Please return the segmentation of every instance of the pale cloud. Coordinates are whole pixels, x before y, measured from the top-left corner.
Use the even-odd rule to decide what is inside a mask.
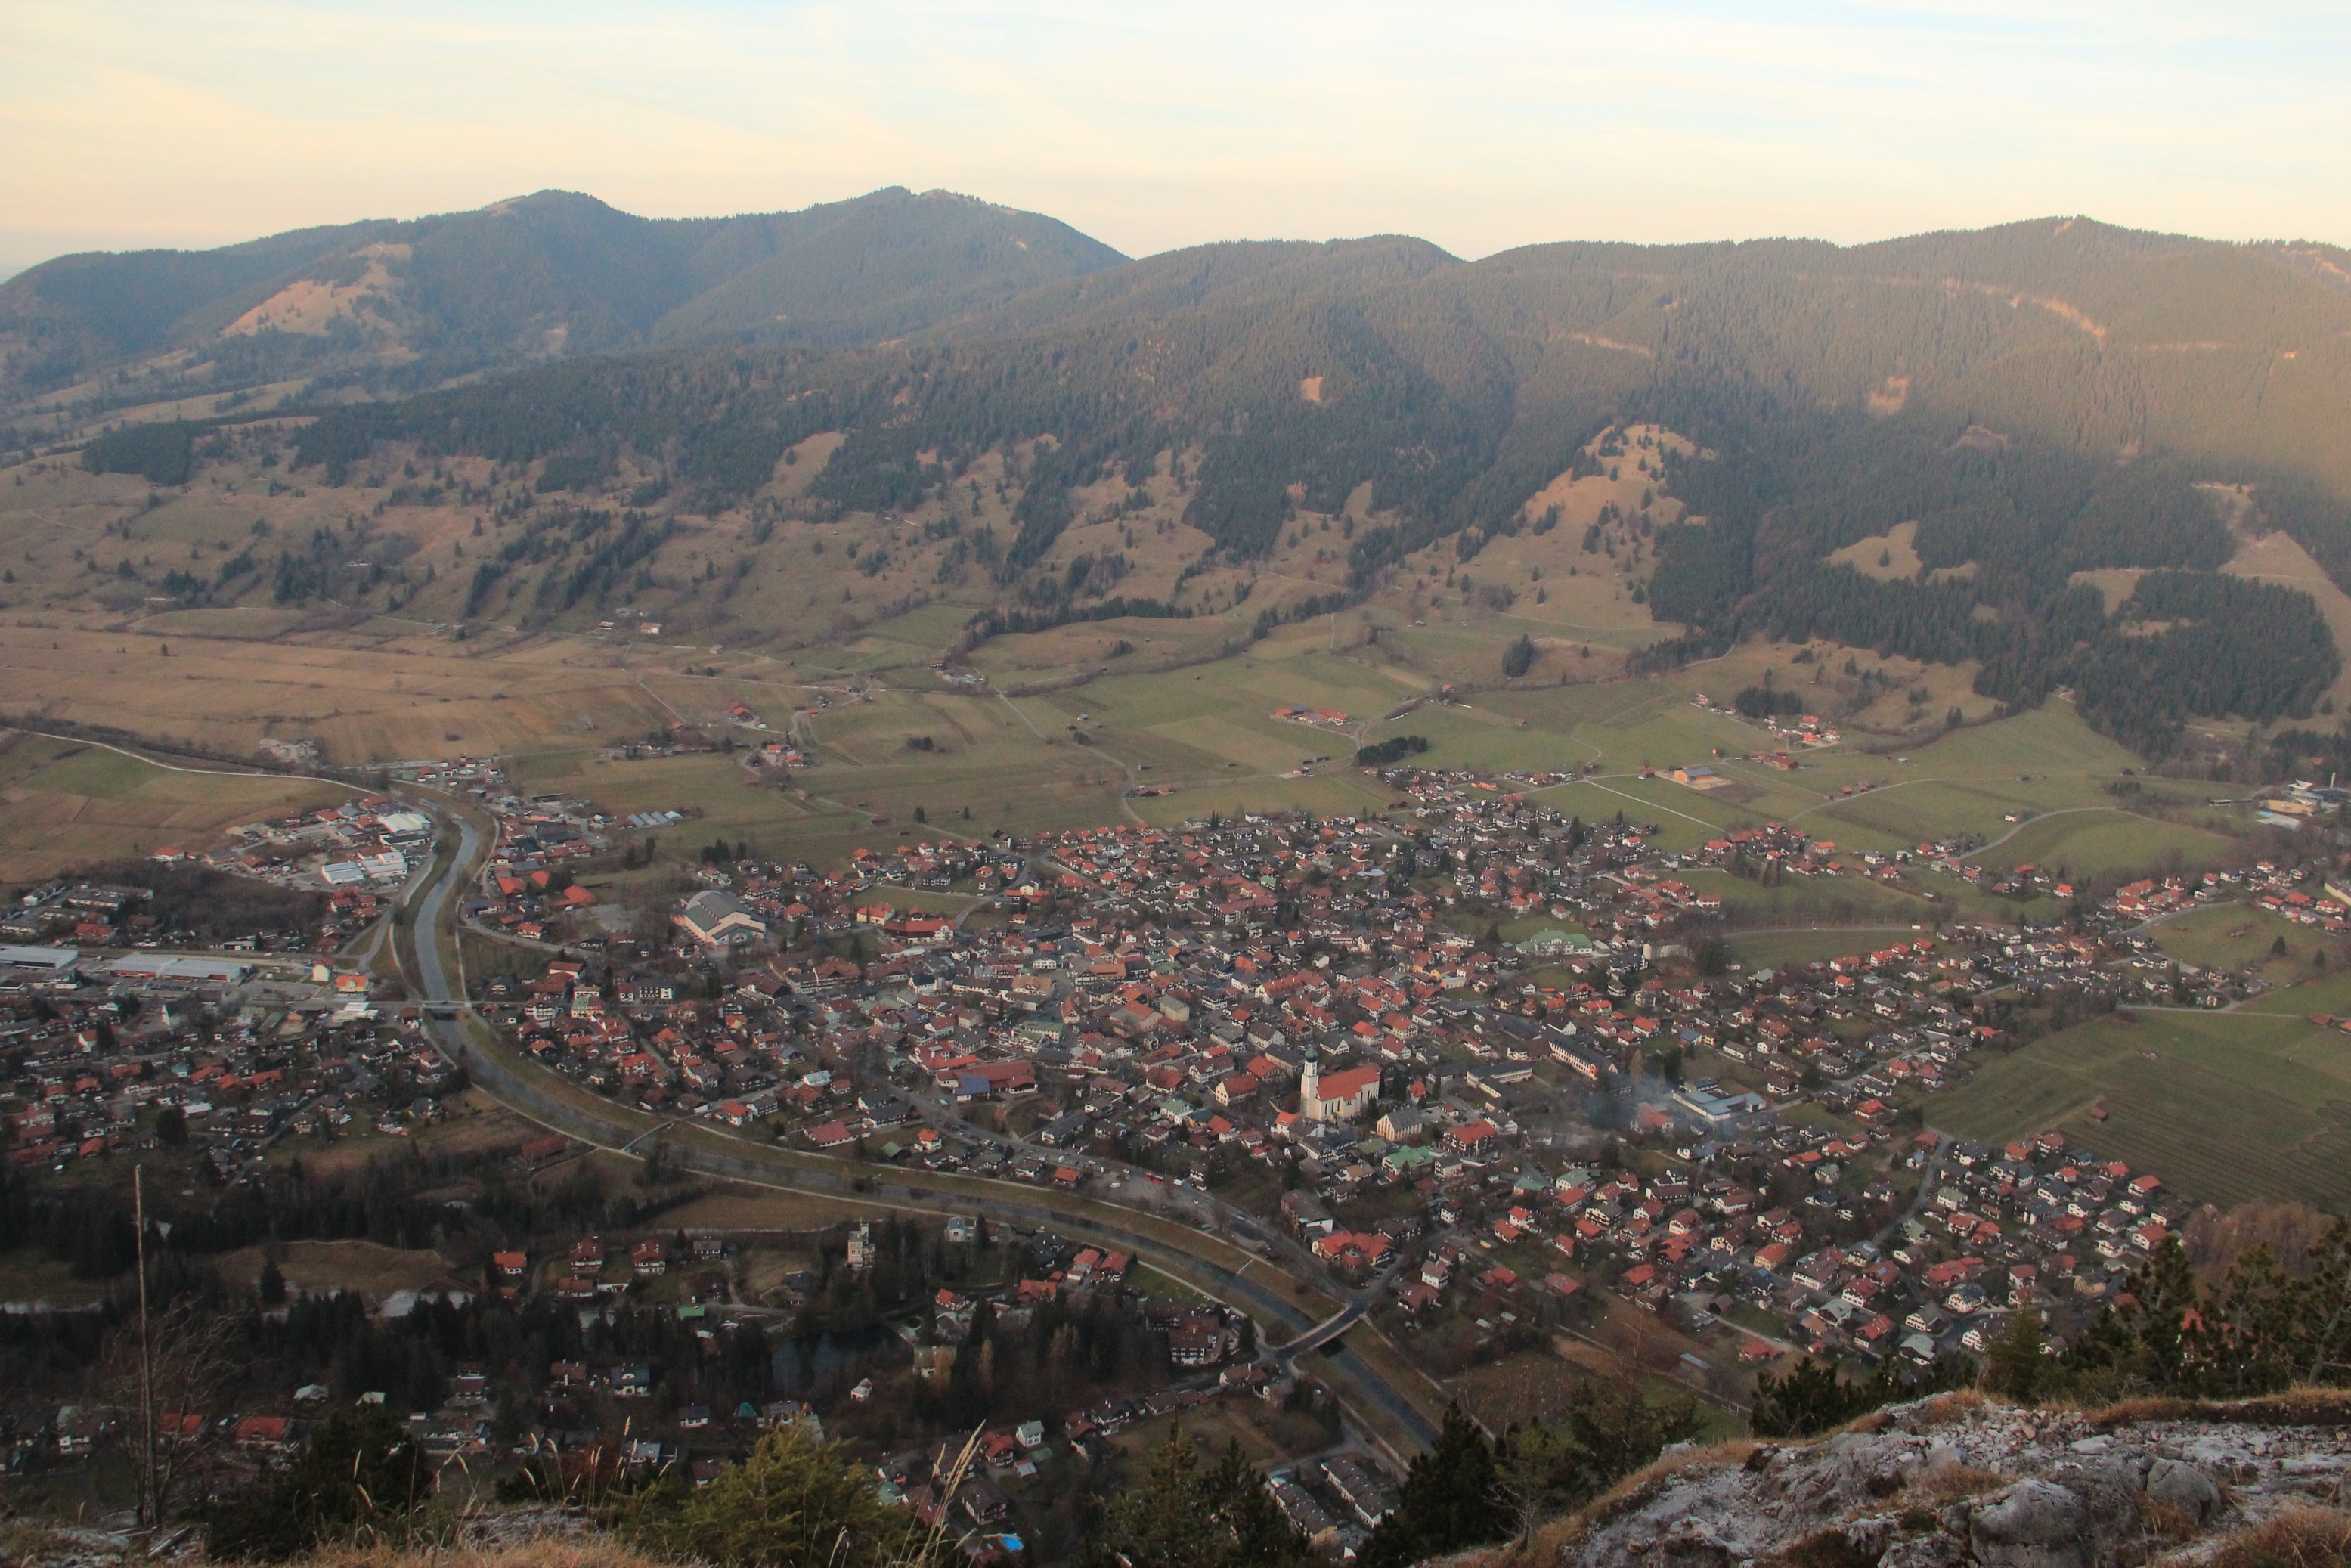
[[[2342,6],[2138,0],[2133,4],[1594,4],[1063,3],[607,4],[12,0],[0,16],[0,263],[89,246],[218,244],[299,225],[455,209],[549,185],[589,191],[629,211],[671,216],[803,205],[891,183],[947,187],[1054,214],[1134,254],[1217,238],[1416,232],[1463,256],[1568,236],[1674,240],[1804,233],[1844,241],[2063,212],[2231,238],[2294,235],[2351,242],[2351,15]]]

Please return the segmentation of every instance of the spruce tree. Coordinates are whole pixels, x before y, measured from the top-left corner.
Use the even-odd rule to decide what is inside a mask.
[[[2044,1381],[2044,1326],[2039,1312],[2028,1304],[2018,1307],[2011,1315],[2006,1330],[1987,1355],[1982,1380],[1985,1389],[2019,1405],[2033,1405]]]
[[[1510,1532],[1511,1520],[1502,1491],[1493,1446],[1457,1404],[1448,1406],[1437,1439],[1429,1451],[1414,1458],[1395,1510],[1379,1522],[1358,1557],[1360,1568],[1400,1568],[1461,1549],[1502,1539]]]
[[[1140,1483],[1107,1508],[1101,1531],[1080,1557],[1084,1568],[1305,1568],[1315,1560],[1311,1543],[1287,1519],[1237,1442],[1228,1445],[1213,1467],[1202,1469],[1198,1453],[1178,1426],[1151,1456]]]

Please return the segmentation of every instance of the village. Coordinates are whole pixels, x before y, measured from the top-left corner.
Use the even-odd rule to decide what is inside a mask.
[[[1195,1209],[1263,1249],[1382,1289],[1375,1319],[1417,1355],[1458,1370],[1540,1326],[1576,1322],[1604,1294],[1669,1320],[1702,1347],[1687,1370],[1708,1390],[1734,1391],[1741,1369],[1792,1351],[1923,1366],[1988,1342],[2018,1299],[2079,1321],[2185,1212],[2157,1178],[2058,1141],[1990,1151],[1924,1128],[1920,1103],[2006,1040],[2001,1018],[2057,990],[2227,1004],[2262,983],[2147,957],[2147,920],[2221,898],[2341,921],[2274,866],[2137,883],[2113,894],[2089,928],[1949,926],[1832,962],[1744,973],[1696,962],[1720,903],[1676,874],[1699,865],[1764,876],[1901,878],[1914,863],[1975,881],[1964,842],[1854,855],[1777,825],[1659,853],[1639,823],[1583,821],[1533,802],[1517,779],[1400,773],[1410,810],[1383,820],[1274,818],[1072,831],[1004,844],[913,843],[829,873],[771,862],[733,864],[674,910],[673,945],[628,962],[558,959],[533,983],[493,986],[484,1000],[533,1057],[604,1094],[795,1147]],[[1559,922],[1515,944],[1478,939],[1472,909]],[[2023,869],[2002,881],[2066,898],[2074,890]],[[530,874],[526,854],[492,867],[494,891]],[[922,906],[925,890],[968,897],[960,914]]]
[[[1857,854],[1776,823],[1668,852],[1646,823],[1564,814],[1541,797],[1575,778],[1396,771],[1403,808],[1383,818],[1241,817],[861,850],[841,869],[705,857],[657,928],[598,898],[574,873],[682,818],[513,793],[477,764],[455,780],[496,823],[496,842],[462,905],[462,929],[522,960],[472,982],[477,1013],[541,1066],[630,1107],[880,1169],[898,1164],[1096,1197],[1195,1223],[1362,1300],[1372,1329],[1440,1379],[1634,1318],[1672,1336],[1671,1383],[1735,1410],[1753,1372],[1800,1354],[1920,1375],[1997,1340],[2011,1310],[2034,1304],[2062,1343],[2185,1218],[2185,1197],[2056,1133],[1988,1147],[1928,1128],[1921,1109],[2051,995],[2217,1008],[2260,992],[2261,980],[2164,958],[2149,923],[2224,902],[2340,931],[2342,905],[2278,865],[2137,880],[2076,921],[2002,926],[1949,924],[1827,962],[1742,969],[1712,941],[1722,901],[1685,880],[1699,868],[1759,880],[1946,876],[2064,901],[2075,889],[2026,866],[1991,877],[1964,840]],[[371,1322],[474,1310],[476,1298],[572,1322],[538,1385],[501,1396],[456,1359],[411,1419],[437,1452],[522,1458],[626,1437],[629,1465],[678,1464],[704,1481],[765,1424],[799,1419],[861,1442],[905,1430],[907,1389],[950,1389],[957,1356],[1044,1313],[1108,1312],[1152,1348],[1086,1402],[988,1430],[984,1460],[949,1490],[938,1441],[878,1461],[884,1493],[1011,1557],[1051,1492],[1056,1454],[1101,1454],[1130,1427],[1229,1399],[1298,1435],[1269,1482],[1286,1514],[1318,1542],[1352,1549],[1387,1505],[1397,1459],[1337,1420],[1237,1308],[1160,1295],[1136,1257],[1038,1233],[997,1238],[1014,1262],[882,1312],[891,1345],[787,1396],[726,1399],[722,1380],[635,1353],[645,1312],[705,1348],[820,1331],[828,1279],[863,1279],[879,1265],[873,1227],[837,1228],[815,1246],[824,1267],[756,1291],[724,1230],[666,1231],[632,1204],[562,1231],[512,1237],[486,1256],[481,1290],[368,1299]],[[396,987],[331,960],[393,896],[334,874],[372,854],[431,855],[432,821],[381,796],[233,835],[204,864],[312,901],[300,922],[170,954],[146,946],[190,936],[140,917],[148,889],[64,883],[32,890],[5,934],[81,946],[0,948],[13,1166],[54,1173],[148,1148],[183,1151],[224,1190],[281,1191],[283,1148],[430,1128],[464,1084]],[[313,1379],[217,1421],[252,1463],[294,1442],[325,1387]],[[17,1451],[64,1463],[102,1436],[106,1419],[60,1405],[11,1412]],[[559,1134],[496,1153],[528,1173],[577,1155]],[[928,1246],[967,1249],[986,1224],[955,1216]],[[1516,942],[1493,937],[1495,919],[1539,925]]]

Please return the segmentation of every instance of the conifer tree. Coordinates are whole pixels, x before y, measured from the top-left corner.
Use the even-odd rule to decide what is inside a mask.
[[[1493,1445],[1456,1403],[1447,1408],[1438,1437],[1429,1451],[1414,1458],[1395,1511],[1381,1521],[1359,1555],[1360,1568],[1400,1568],[1467,1547],[1499,1540],[1510,1532],[1511,1521],[1502,1491]]]

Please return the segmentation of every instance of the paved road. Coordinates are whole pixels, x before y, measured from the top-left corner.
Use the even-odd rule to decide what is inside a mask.
[[[1320,1350],[1341,1336],[1365,1315],[1381,1291],[1390,1283],[1401,1267],[1400,1261],[1393,1261],[1359,1291],[1350,1292],[1341,1310],[1278,1349],[1277,1355],[1286,1362],[1300,1354]]]
[[[955,1178],[953,1188],[927,1186],[918,1173],[852,1166],[832,1158],[746,1143],[739,1152],[712,1145],[731,1141],[709,1126],[678,1124],[689,1135],[668,1140],[668,1155],[682,1167],[778,1190],[834,1193],[879,1208],[980,1214],[997,1223],[1031,1227],[1143,1255],[1178,1249],[1166,1236],[1144,1233],[1094,1215],[1079,1216],[1040,1202],[1030,1190],[1004,1184],[1004,1197],[970,1192],[974,1178]],[[620,1150],[645,1135],[639,1119],[616,1105],[609,1110],[556,1092],[542,1071],[479,1044],[462,1018],[427,1019],[444,1051],[464,1064],[475,1084],[535,1121],[603,1149]],[[408,934],[415,973],[427,1001],[463,1004],[465,996],[447,972],[437,937],[449,898],[464,884],[480,852],[480,832],[463,813],[444,813],[455,821],[460,835],[458,853],[419,902]],[[1183,1249],[1188,1270],[1209,1280],[1215,1294],[1244,1309],[1287,1341],[1314,1330],[1313,1320],[1274,1288],[1227,1267],[1211,1255]],[[1425,1414],[1353,1350],[1327,1353],[1332,1365],[1399,1428],[1424,1448],[1434,1441],[1436,1427]],[[1347,1307],[1360,1315],[1364,1298]]]
[[[2030,816],[1999,838],[1958,857],[1963,860],[1970,860],[2000,847],[2032,827],[2048,819],[2074,814],[2114,813],[2137,817],[2137,813],[2129,812],[2119,807],[2095,806],[2055,810]]]

